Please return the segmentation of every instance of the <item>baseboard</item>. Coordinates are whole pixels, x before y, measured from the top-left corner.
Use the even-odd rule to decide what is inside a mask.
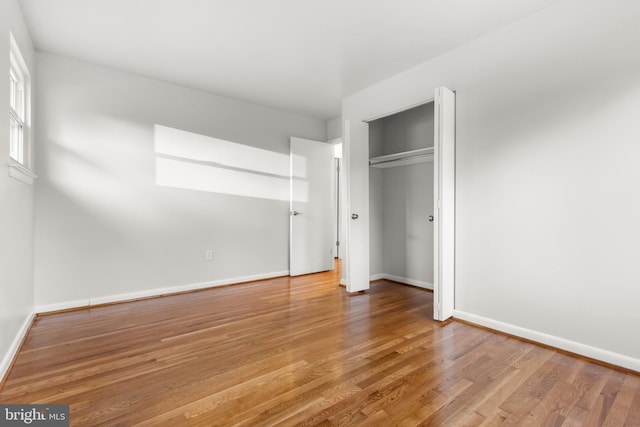
[[[61,311],[90,306],[90,299],[84,299],[82,300],[76,300],[57,303],[44,305],[39,305],[35,307],[35,312],[38,314]]]
[[[388,274],[384,273],[376,274],[370,276],[370,281],[385,279],[394,281],[426,289],[433,290],[433,284],[425,281],[421,281],[413,279]]]
[[[609,364],[640,372],[640,359],[634,358],[595,347],[521,327],[484,317],[458,310],[454,310],[453,317],[461,320],[532,341]]]
[[[5,379],[23,342],[35,318],[35,313],[30,313],[25,320],[19,330],[7,351],[4,355],[0,364],[0,391],[5,380]]]
[[[289,271],[283,271],[246,276],[218,280],[170,287],[158,288],[143,291],[120,294],[73,301],[36,306],[35,311],[39,314],[48,313],[58,311],[89,307],[99,305],[116,303],[130,301],[145,298],[155,297],[210,288],[280,277],[289,275]]]

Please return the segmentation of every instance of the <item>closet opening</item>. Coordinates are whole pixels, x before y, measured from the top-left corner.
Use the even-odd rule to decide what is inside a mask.
[[[434,290],[434,253],[435,243],[434,214],[434,102],[432,101],[369,122],[369,217],[370,281],[385,279],[430,290]]]

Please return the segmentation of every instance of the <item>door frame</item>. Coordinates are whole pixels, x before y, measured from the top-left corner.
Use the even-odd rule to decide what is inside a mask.
[[[447,115],[453,114],[455,119],[455,97],[454,92],[443,87],[436,87],[431,95],[420,101],[398,106],[364,118],[351,117],[343,118],[343,160],[344,178],[346,182],[346,202],[348,213],[346,220],[348,225],[344,248],[343,276],[348,292],[354,292],[368,289],[368,276],[366,286],[354,284],[351,275],[353,268],[350,249],[354,247],[351,241],[351,214],[356,212],[352,209],[351,200],[352,159],[351,155],[354,138],[367,138],[366,142],[368,147],[368,123],[374,120],[398,113],[434,101],[434,211],[435,215],[434,228],[434,292],[433,317],[437,320],[445,320],[453,315],[455,288],[454,266],[455,250],[455,123],[444,130],[442,120],[445,116],[441,107],[445,108]],[[438,166],[443,154],[448,164],[446,170],[447,174],[443,176]],[[363,122],[367,124],[367,130],[353,135],[350,127],[361,126]],[[443,147],[438,147],[442,137],[446,137],[448,146],[443,151]],[[369,263],[366,259],[367,269]],[[367,208],[369,202],[367,197]]]
[[[336,252],[334,255],[335,258],[341,258],[341,256],[344,251],[342,248],[343,243],[342,241],[345,233],[344,228],[344,213],[343,211],[345,202],[346,184],[343,174],[342,157],[334,157],[336,169],[335,171],[335,182],[333,186],[335,193],[335,203],[336,203],[334,211],[336,212]],[[327,143],[335,147],[340,144],[344,150],[343,138],[341,136],[327,141]]]

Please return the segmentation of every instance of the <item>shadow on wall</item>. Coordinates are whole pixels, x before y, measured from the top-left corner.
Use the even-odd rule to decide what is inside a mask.
[[[306,161],[302,158],[293,159],[288,155],[155,124],[154,128],[155,184],[160,186],[250,197],[286,201],[290,201],[290,174],[293,170],[293,178],[301,181],[303,189],[300,193],[296,192],[296,201],[304,202],[308,201],[308,189],[306,179]]]

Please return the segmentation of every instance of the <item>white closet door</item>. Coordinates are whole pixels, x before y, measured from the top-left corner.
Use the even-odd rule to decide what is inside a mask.
[[[435,214],[434,235],[434,320],[445,320],[453,316],[454,304],[454,278],[455,200],[455,93],[447,88],[442,87],[436,89],[434,103],[435,110],[434,143],[434,210]]]
[[[370,262],[369,253],[369,124],[362,122],[355,122],[347,120],[345,124],[344,133],[345,137],[343,155],[348,163],[347,174],[348,190],[347,197],[348,211],[346,220],[348,225],[347,230],[348,237],[347,248],[347,259],[342,266],[346,266],[347,292],[355,292],[369,289],[370,276],[369,267]]]

